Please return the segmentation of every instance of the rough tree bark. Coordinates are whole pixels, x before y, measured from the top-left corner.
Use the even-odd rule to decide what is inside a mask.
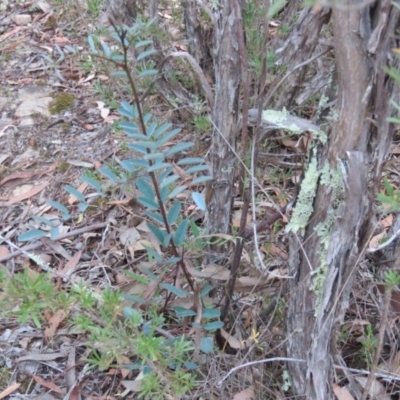
[[[215,27],[214,38],[215,98],[214,108],[212,114],[212,120],[214,125],[211,149],[209,158],[214,179],[207,189],[207,201],[206,224],[208,233],[212,234],[219,233],[230,233],[233,185],[237,161],[234,153],[236,140],[239,130],[238,122],[239,112],[239,93],[241,73],[239,54],[238,29],[242,29],[241,21],[237,21],[235,17],[235,7],[241,11],[239,0],[221,0],[218,6],[213,9]]]
[[[362,255],[371,230],[370,222],[373,211],[375,189],[379,183],[381,170],[391,138],[391,129],[385,121],[389,113],[388,104],[391,81],[386,81],[382,68],[390,51],[390,39],[398,19],[398,11],[391,6],[390,0],[385,0],[361,7],[357,0],[345,0],[341,7],[332,11],[336,66],[339,91],[336,112],[330,116],[336,120],[325,144],[316,145],[312,151],[310,166],[314,162],[313,176],[309,175],[308,185],[313,178],[316,184],[315,195],[302,197],[313,200],[313,209],[304,228],[291,233],[289,275],[296,275],[290,282],[287,322],[288,339],[287,344],[288,356],[308,361],[304,363],[290,363],[289,369],[295,394],[304,399],[325,400],[334,398],[332,390],[333,376],[333,356],[335,352],[335,331],[342,320],[347,306],[355,269]],[[297,209],[305,189],[305,178],[299,195]],[[340,177],[338,186],[332,185],[335,176]]]
[[[272,84],[271,89],[275,94],[274,108],[280,110],[284,107],[289,110],[292,103],[295,98],[303,88],[302,84],[309,65],[302,67],[298,67],[311,59],[320,40],[320,33],[323,26],[329,21],[330,15],[330,11],[323,8],[316,12],[311,8],[304,8],[300,13],[298,20],[286,39],[284,44],[275,49],[276,53],[279,57],[277,61],[277,65],[285,65],[287,72],[292,71],[281,85],[279,85],[282,77],[279,75]],[[273,46],[277,46],[278,42],[274,41]],[[279,86],[275,92],[275,88],[278,84]],[[287,12],[292,12],[291,7]]]
[[[194,0],[182,0],[182,5],[184,12],[184,22],[185,24],[186,36],[189,42],[189,52],[195,59],[202,69],[205,69],[211,60],[208,49],[206,36],[201,24],[199,13],[199,4]]]

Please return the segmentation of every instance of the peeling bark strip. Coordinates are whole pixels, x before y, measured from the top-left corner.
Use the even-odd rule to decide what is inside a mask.
[[[388,104],[391,81],[385,83],[382,67],[386,62],[390,49],[390,39],[400,13],[391,6],[390,0],[376,1],[375,8],[365,7],[361,9],[357,0],[348,0],[332,11],[336,66],[339,90],[336,112],[337,118],[328,137],[328,145],[318,145],[313,151],[318,167],[316,192],[312,194],[314,199],[313,212],[303,233],[291,234],[290,245],[289,275],[296,274],[296,279],[290,282],[287,325],[288,334],[287,351],[288,356],[307,360],[306,364],[288,364],[295,393],[303,399],[324,400],[333,399],[333,363],[331,358],[335,351],[335,331],[341,322],[348,303],[354,272],[363,254],[370,228],[369,222],[373,213],[374,189],[379,182],[381,167],[391,140],[391,129],[387,123],[377,124],[373,120],[385,121],[390,111]],[[388,22],[384,28],[381,22],[385,12]],[[302,185],[302,190],[308,190]]]
[[[241,9],[238,0],[221,0],[213,9],[215,23],[214,42],[215,55],[214,59],[215,75],[215,102],[212,117],[214,127],[212,143],[210,151],[210,162],[214,179],[208,190],[212,190],[208,194],[209,199],[206,216],[208,233],[230,233],[230,218],[232,206],[232,193],[236,167],[236,161],[234,153],[236,137],[238,132],[238,123],[239,107],[238,103],[241,73],[237,30],[239,25],[235,18],[233,1],[237,2],[236,6]]]

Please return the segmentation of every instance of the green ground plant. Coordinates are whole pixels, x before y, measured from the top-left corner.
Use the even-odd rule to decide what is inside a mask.
[[[89,43],[93,55],[111,61],[117,68],[112,75],[117,79],[123,80],[132,94],[132,102],[121,101],[118,111],[122,117],[119,126],[127,137],[125,146],[139,156],[120,161],[118,167],[100,167],[95,174],[89,173],[81,177],[100,197],[104,196],[103,181],[96,180],[99,173],[114,186],[131,184],[132,176],[136,176],[135,185],[140,194],[136,200],[144,207],[148,227],[158,242],[160,251],[150,247],[146,247],[149,262],[138,265],[140,274],[127,270],[126,275],[135,281],[147,284],[156,283],[158,288],[150,301],[136,295],[125,295],[108,287],[94,291],[87,282],[72,283],[64,276],[64,285],[56,286],[53,281],[51,268],[36,256],[30,255],[31,259],[50,273],[33,273],[29,268],[12,276],[1,275],[3,291],[0,301],[3,307],[8,310],[8,315],[17,317],[21,323],[33,323],[38,327],[44,327],[46,310],[54,313],[61,308],[69,315],[67,319],[71,332],[84,333],[87,338],[86,344],[91,350],[88,360],[92,366],[104,370],[113,365],[137,371],[139,397],[147,399],[165,398],[166,393],[175,396],[182,396],[195,386],[197,363],[191,359],[194,352],[212,353],[214,346],[212,332],[222,327],[220,312],[204,299],[213,287],[205,282],[195,282],[186,268],[185,254],[192,240],[196,248],[201,249],[205,246],[198,226],[183,214],[183,205],[177,196],[184,191],[191,191],[193,202],[201,209],[205,210],[205,202],[202,194],[191,189],[212,179],[209,175],[209,169],[201,157],[185,157],[176,162],[192,178],[190,182],[180,183],[181,177],[175,173],[171,161],[179,153],[195,145],[178,139],[177,144],[167,147],[181,132],[169,123],[158,123],[151,113],[146,113],[139,99],[137,82],[133,80],[128,48],[134,46],[137,52],[136,64],[141,66],[140,72],[135,71],[140,80],[158,75],[156,69],[144,69],[145,59],[155,53],[151,40],[141,39],[143,33],[141,22],[128,29],[113,28],[111,35],[119,46],[110,47],[102,41],[100,51],[90,36]],[[47,203],[61,215],[59,222],[36,216],[32,218],[47,228],[31,230],[20,235],[19,240],[23,242],[37,240],[49,233],[52,240],[58,237],[58,225],[63,221],[73,220],[88,210],[89,205],[85,196],[72,186],[66,185],[65,190],[79,200],[77,211],[54,200]],[[175,337],[160,333],[167,317],[178,322],[189,321],[192,328],[198,333],[196,340],[183,335]],[[198,304],[197,308],[168,305],[172,298],[186,299],[189,304]],[[158,275],[154,273],[150,265],[157,265]],[[146,304],[145,311],[138,309],[140,304]]]

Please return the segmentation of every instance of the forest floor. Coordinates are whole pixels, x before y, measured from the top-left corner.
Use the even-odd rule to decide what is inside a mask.
[[[99,171],[103,165],[118,173],[119,161],[130,156],[127,138],[118,126],[120,117],[117,111],[123,96],[102,64],[91,57],[87,38],[89,30],[95,30],[101,18],[102,4],[94,1],[86,3],[7,2],[3,0],[0,5],[0,264],[3,282],[11,282],[14,275],[25,276],[27,280],[20,279],[12,289],[26,290],[27,296],[33,303],[25,314],[17,300],[13,310],[0,316],[0,399],[95,399],[138,398],[138,373],[124,367],[130,360],[124,357],[106,366],[94,365],[91,355],[97,343],[88,343],[87,331],[72,329],[67,313],[51,302],[51,296],[70,291],[70,285],[82,282],[98,294],[108,286],[130,295],[146,294],[149,299],[153,294],[124,273],[127,269],[138,272],[134,267],[143,257],[145,245],[158,246],[146,226],[143,211],[134,200],[136,193],[133,185],[114,186]],[[253,255],[249,247],[243,258],[243,269],[236,288],[241,297],[241,328],[223,334],[228,344],[227,352],[217,349],[200,361],[202,382],[186,396],[176,397],[166,393],[164,398],[211,399],[227,399],[286,398],[290,392],[283,363],[256,364],[240,370],[222,390],[217,384],[232,368],[250,361],[284,356],[284,297],[275,303],[270,300],[282,291],[283,280],[270,276],[266,279],[253,264]],[[379,316],[374,314],[379,308],[374,275],[366,262],[358,277],[348,314],[348,324],[342,328],[338,343],[347,364],[355,368],[368,369],[372,362]],[[182,139],[196,142],[195,156],[204,155],[209,127],[200,127],[202,120],[170,104],[161,95],[148,96],[147,105],[155,115],[183,129],[171,146]],[[258,181],[268,184],[269,192],[280,207],[287,205],[301,172],[293,162],[289,173],[268,158]],[[269,267],[280,277],[286,274],[287,253],[283,230],[287,220],[283,219],[275,224],[270,233],[262,237],[261,250]],[[47,204],[50,199],[64,204],[74,217],[62,222],[58,229],[64,240],[50,240],[47,236],[35,242],[35,232],[45,228],[41,218],[59,222],[61,210]],[[209,265],[199,276],[212,282],[226,282],[230,272],[226,266]],[[388,360],[381,366],[381,372],[398,374],[400,354],[387,346]],[[374,394],[389,400],[397,388],[375,379]],[[66,185],[75,188],[86,197],[91,206],[84,214],[78,210],[78,197],[65,190]],[[188,194],[183,193],[180,199],[186,205],[185,213],[200,220],[204,215],[193,204]],[[380,223],[383,231],[372,238],[370,246],[375,247],[391,227],[394,216],[388,215]],[[28,254],[36,254],[51,270],[51,289],[39,278],[45,271]],[[93,197],[93,186],[79,179],[83,174],[100,183],[107,194],[103,198]],[[179,324],[164,321],[158,332],[168,337],[184,330]],[[298,142],[285,137],[278,144],[287,155],[298,150]],[[257,203],[257,215],[271,214],[274,208],[264,196]],[[236,200],[232,226],[238,226],[241,202]],[[191,304],[177,299],[174,306],[190,308]],[[337,394],[338,399],[352,399],[344,392]],[[174,46],[184,49],[177,34]],[[13,295],[12,290],[2,287],[0,293],[6,293]],[[36,290],[36,297],[29,297],[28,292]],[[394,327],[398,318],[394,316],[390,322]],[[96,37],[103,37],[99,27]],[[275,304],[266,314],[268,304]],[[60,276],[68,276],[67,284]],[[399,154],[394,146],[392,155]],[[77,47],[80,54],[72,54]]]

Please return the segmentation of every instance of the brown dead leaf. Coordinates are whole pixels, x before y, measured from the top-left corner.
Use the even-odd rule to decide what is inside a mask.
[[[69,276],[75,269],[77,265],[80,260],[82,253],[82,251],[78,251],[78,252],[74,254],[74,255],[59,272],[64,275],[65,275]]]
[[[34,172],[32,171],[17,171],[9,175],[0,181],[0,186],[12,180],[21,179],[31,178],[34,174]]]
[[[41,184],[33,187],[32,189],[25,193],[23,193],[10,199],[7,203],[7,205],[11,205],[27,199],[32,197],[39,193],[48,186],[49,182],[45,182]]]
[[[333,384],[333,391],[338,400],[354,400],[354,398],[350,393],[346,387],[340,387],[337,383]]]
[[[10,252],[7,246],[0,246],[0,257],[4,256],[9,254]]]
[[[234,395],[233,400],[255,400],[256,398],[254,390],[252,386],[250,386],[250,387]]]
[[[379,398],[379,400],[390,400],[391,396],[390,395],[386,395],[386,390],[384,385],[375,379],[374,379],[368,393],[371,398],[376,399],[374,398]],[[359,376],[355,376],[354,378],[359,384],[362,388],[365,388],[368,379],[367,377]],[[351,400],[350,397],[349,400]],[[341,400],[343,399],[338,399]]]
[[[231,335],[226,331],[222,328],[220,329],[221,335],[226,341],[227,341],[230,346],[231,347],[235,349],[243,349],[246,347],[244,342],[242,342],[238,339]]]
[[[188,263],[187,265],[187,269],[189,273],[193,276],[197,278],[209,278],[225,281],[229,280],[230,272],[226,267],[215,264],[211,264],[207,265],[201,272]]]
[[[54,335],[57,329],[60,324],[66,317],[67,316],[64,310],[58,310],[50,319],[48,322],[48,326],[45,328],[44,333],[46,340],[48,341],[53,338]]]
[[[393,214],[389,214],[389,215],[379,222],[379,226],[380,224],[384,229],[389,228],[392,226],[393,222]]]
[[[67,390],[63,389],[62,389],[53,382],[44,380],[44,379],[39,376],[33,375],[33,379],[40,385],[49,389],[57,393],[61,394],[65,394]]]
[[[381,240],[387,236],[386,230],[376,235],[370,240],[369,245],[368,244],[369,249],[373,249],[377,247],[381,244]]]
[[[13,392],[19,388],[21,384],[16,382],[9,386],[0,393],[0,400],[7,397],[8,396]]]

